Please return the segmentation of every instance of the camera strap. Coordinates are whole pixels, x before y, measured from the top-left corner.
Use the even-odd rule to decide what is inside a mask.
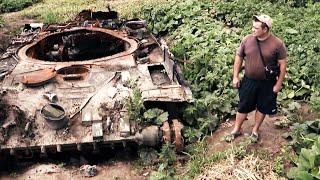
[[[260,45],[258,38],[256,38],[257,46],[259,51],[260,57],[261,60],[265,69],[267,69],[267,67],[264,60],[261,50]]]

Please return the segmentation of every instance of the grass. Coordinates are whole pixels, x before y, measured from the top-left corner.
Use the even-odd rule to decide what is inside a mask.
[[[198,142],[187,147],[187,153],[190,157],[190,159],[184,167],[178,171],[177,179],[273,179],[285,179],[284,159],[289,159],[288,154],[279,153],[275,158],[270,157],[270,153],[261,149],[252,151],[252,144],[248,138],[239,144],[233,145],[229,148],[222,151],[213,151],[209,149],[205,141]],[[284,153],[290,150],[283,149]]]
[[[79,12],[85,9],[90,9],[96,11],[106,11],[109,9],[107,8],[110,4],[111,9],[120,12],[121,17],[128,18],[132,18],[137,13],[138,13],[140,8],[145,5],[149,5],[153,6],[158,4],[159,5],[168,2],[168,0],[119,0],[115,1],[93,0],[44,0],[40,3],[36,4],[33,6],[23,10],[21,13],[24,17],[33,18],[37,19],[46,23],[52,23],[65,22],[69,20],[74,18]]]
[[[192,179],[205,171],[204,167],[211,164],[211,165],[227,159],[228,157],[232,156],[236,158],[242,158],[246,156],[247,147],[250,145],[250,141],[244,141],[243,143],[226,150],[222,152],[218,151],[213,152],[209,149],[204,139],[203,141],[192,144],[187,147],[187,153],[190,157],[190,159],[183,170],[183,173],[178,175],[178,179]]]
[[[1,15],[0,18],[0,27],[3,27],[5,22],[4,21],[3,17]]]
[[[24,8],[33,4],[34,3],[36,3],[40,0],[1,0],[0,3],[0,12],[10,12],[22,10]]]
[[[204,171],[193,179],[244,179],[242,180],[249,179],[253,180],[258,179],[266,179],[273,180],[286,179],[280,177],[272,171],[273,169],[273,165],[272,163],[252,154],[246,156],[242,159],[236,159],[231,153],[228,157],[222,160],[217,163],[213,163],[206,165],[202,168]]]

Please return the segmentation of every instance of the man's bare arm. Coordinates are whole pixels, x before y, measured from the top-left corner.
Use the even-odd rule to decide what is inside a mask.
[[[240,82],[239,73],[240,73],[243,61],[243,60],[240,56],[236,55],[234,63],[233,72],[233,87],[238,88],[239,88],[240,84]]]
[[[280,68],[280,74],[274,87],[273,86],[273,91],[276,93],[280,91],[282,86],[283,81],[285,77],[286,71],[286,59],[280,59],[279,61],[278,59],[278,63]]]

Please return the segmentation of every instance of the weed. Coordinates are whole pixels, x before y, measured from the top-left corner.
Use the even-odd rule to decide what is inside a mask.
[[[16,178],[17,177],[17,173],[15,172],[13,172],[9,174],[9,177],[12,178]]]
[[[27,9],[25,9],[20,13],[24,16],[29,17],[34,17],[40,20],[47,22],[61,22],[59,23],[65,22],[71,19],[77,15],[81,11],[85,9],[91,9],[97,11],[108,11],[107,7],[110,5],[112,9],[118,11],[122,17],[129,18],[133,18],[137,11],[138,13],[141,7],[147,4],[152,5],[157,5],[164,4],[168,2],[168,0],[147,0],[143,1],[139,0],[130,0],[108,1],[84,0],[78,1],[80,0],[42,0],[42,2],[38,3]],[[52,18],[58,18],[54,20]]]
[[[153,165],[157,160],[159,155],[158,154],[156,150],[152,148],[141,148],[138,153],[139,155],[140,160],[139,163],[140,165],[147,166]]]
[[[294,116],[290,116],[288,117],[284,117],[279,120],[275,122],[274,123],[275,126],[279,128],[287,128],[291,126],[292,124],[296,122],[296,118],[295,120]]]
[[[274,172],[280,176],[284,176],[285,174],[284,168],[284,164],[283,157],[279,156],[278,156],[274,159],[273,166],[273,172]]]
[[[24,8],[38,2],[38,0],[2,0],[0,3],[0,12],[9,12],[22,10]]]
[[[63,163],[59,163],[58,166],[60,168],[64,168],[66,165],[66,163],[62,162]]]
[[[136,87],[135,89],[134,87],[132,96],[131,96],[126,100],[125,104],[127,108],[130,121],[131,120],[133,120],[140,124],[143,122],[143,117],[142,115],[145,109],[141,95],[141,92]]]
[[[176,171],[175,169],[176,155],[174,150],[173,145],[172,145],[168,143],[163,145],[160,154],[159,152],[159,157],[160,163],[158,166],[158,167],[157,171],[152,172],[149,178],[149,179],[156,180],[162,180],[173,179],[173,175],[174,176]]]
[[[313,93],[310,99],[311,110],[314,112],[319,112],[320,108],[320,92],[317,92]]]
[[[0,16],[0,27],[3,27],[5,23],[5,22],[2,16]]]
[[[125,103],[128,111],[129,117],[129,119],[134,121],[143,126],[143,125],[152,124],[162,125],[162,123],[168,120],[168,116],[169,116],[168,112],[164,112],[163,110],[156,108],[154,108],[146,110],[146,109],[143,103],[140,90],[135,87],[133,87],[133,95],[127,98]]]
[[[51,11],[47,12],[49,13],[43,15],[43,18],[44,22],[50,24],[59,23],[60,20],[61,22],[61,18],[59,18],[57,14],[56,14]]]
[[[220,151],[216,151],[211,154],[208,153],[209,151],[207,144],[205,140],[202,140],[197,142],[193,144],[191,144],[186,147],[186,152],[184,152],[190,156],[190,160],[186,165],[186,169],[184,173],[178,176],[180,177],[177,178],[186,179],[191,179],[202,172],[203,171],[203,167],[208,164],[210,164],[218,162],[231,156],[238,159],[241,159],[247,156],[247,149],[250,144],[251,144],[249,140],[243,142],[238,145],[232,147],[222,152]]]

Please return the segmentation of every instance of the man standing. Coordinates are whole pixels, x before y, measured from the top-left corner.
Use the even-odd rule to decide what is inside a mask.
[[[255,142],[257,142],[259,138],[259,129],[264,119],[266,114],[271,115],[277,112],[276,102],[277,94],[281,90],[283,79],[284,81],[286,70],[286,59],[287,57],[286,48],[282,40],[273,35],[270,31],[272,24],[272,19],[267,15],[261,15],[257,16],[253,16],[252,30],[252,34],[245,36],[236,52],[233,73],[233,87],[238,88],[240,101],[238,105],[238,110],[236,116],[236,121],[233,129],[226,140],[229,141],[233,140],[236,136],[241,135],[241,127],[249,112],[256,110],[255,115],[255,123],[251,135]],[[265,66],[272,64],[279,65],[280,71],[279,76],[272,78],[266,78]],[[243,60],[245,60],[244,77],[240,83],[239,73],[242,66]]]

